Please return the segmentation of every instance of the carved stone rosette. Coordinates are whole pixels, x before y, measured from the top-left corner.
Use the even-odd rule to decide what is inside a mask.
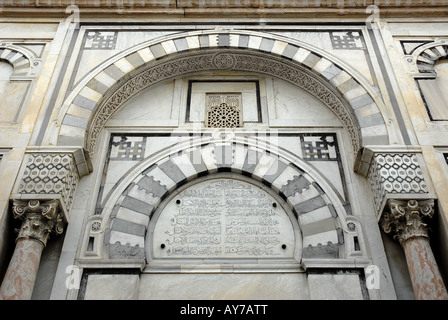
[[[427,225],[423,220],[432,218],[434,214],[434,199],[416,201],[418,200],[401,200],[389,199],[387,203],[387,208],[382,217],[380,222],[381,226],[386,233],[392,233],[395,240],[398,240],[401,245],[406,241],[412,238],[419,237],[429,238]]]
[[[63,214],[60,209],[58,200],[41,201],[35,200],[26,201],[14,200],[12,209],[14,218],[22,220],[22,224],[18,235],[17,240],[22,239],[30,239],[37,240],[45,246],[50,235],[51,234],[60,234],[63,232],[64,224]]]

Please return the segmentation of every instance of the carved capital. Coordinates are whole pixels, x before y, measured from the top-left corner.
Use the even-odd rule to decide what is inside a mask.
[[[412,238],[419,237],[424,237],[429,238],[427,224],[423,221],[426,219],[430,219],[434,214],[434,199],[416,201],[418,200],[400,200],[390,199],[387,203],[387,208],[382,217],[380,222],[381,226],[385,232],[393,234],[394,239],[399,241],[401,245],[406,241]]]
[[[57,200],[42,201],[36,200],[24,201],[18,200],[14,200],[12,209],[14,218],[22,220],[21,228],[18,231],[18,235],[17,240],[25,238],[26,239],[33,239],[39,241],[44,247],[51,233],[56,234],[61,234],[65,223],[63,218],[63,214],[60,209],[59,201]]]

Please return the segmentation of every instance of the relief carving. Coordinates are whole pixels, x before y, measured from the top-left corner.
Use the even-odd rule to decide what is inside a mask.
[[[428,227],[424,220],[432,218],[434,214],[434,199],[424,200],[420,201],[414,200],[388,200],[387,211],[384,213],[380,222],[381,226],[385,232],[393,234],[394,239],[399,241],[401,245],[406,241],[412,238],[419,237],[429,238],[428,233]]]
[[[197,184],[183,191],[166,206],[155,226],[153,241],[153,247],[156,258],[190,257],[195,258],[207,257],[214,258],[266,257],[292,257],[295,240],[293,229],[288,216],[272,197],[263,190],[248,183],[236,180],[226,179],[216,179]]]
[[[24,238],[37,240],[45,246],[51,233],[56,234],[60,234],[63,232],[64,224],[63,214],[60,210],[58,200],[42,201],[43,202],[37,200],[25,201],[14,200],[12,210],[15,218],[23,221],[17,238],[18,239]]]

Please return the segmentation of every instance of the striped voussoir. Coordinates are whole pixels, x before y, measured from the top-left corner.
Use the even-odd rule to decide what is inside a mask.
[[[129,184],[115,205],[110,217],[110,226],[104,243],[109,246],[109,258],[145,258],[144,246],[146,232],[152,215],[159,203],[178,187],[200,176],[218,172],[231,172],[241,174],[260,181],[278,193],[286,202],[294,213],[299,222],[303,238],[303,256],[309,258],[338,258],[340,245],[344,242],[339,220],[333,204],[323,190],[310,175],[295,165],[276,155],[260,149],[242,144],[230,143],[212,143],[199,147],[192,148],[166,157],[145,170]]]
[[[378,106],[366,89],[349,74],[339,66],[319,54],[304,47],[274,38],[267,34],[251,32],[221,31],[214,33],[187,33],[168,40],[150,44],[146,47],[137,47],[134,51],[130,51],[120,58],[116,58],[100,71],[92,76],[86,85],[80,89],[77,95],[71,100],[66,102],[68,109],[62,121],[58,143],[60,145],[84,145],[85,141],[87,128],[92,115],[100,104],[102,99],[118,81],[131,72],[149,63],[154,63],[172,54],[190,51],[193,53],[200,49],[221,48],[225,53],[225,49],[243,49],[247,52],[253,50],[280,57],[304,66],[330,83],[347,100],[359,122],[363,144],[377,144],[388,140],[387,128]],[[99,120],[105,124],[107,118]]]
[[[448,45],[444,45],[440,43],[435,43],[425,46],[427,48],[419,53],[416,60],[417,65],[419,72],[424,73],[429,73],[434,72],[434,64],[440,59],[444,58],[448,56]]]
[[[31,62],[27,56],[21,52],[14,49],[15,48],[1,47],[0,45],[0,61],[3,60],[9,62],[13,67],[13,72],[10,77],[20,77],[29,75],[29,70],[31,66]]]

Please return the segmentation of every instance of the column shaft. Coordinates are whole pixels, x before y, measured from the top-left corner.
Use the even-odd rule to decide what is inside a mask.
[[[394,239],[398,240],[404,251],[413,288],[416,300],[425,300],[448,299],[448,294],[444,284],[430,245],[427,225],[423,220],[432,218],[434,214],[434,200],[400,200],[390,199],[387,203],[387,208],[382,217],[380,222],[383,229],[386,233],[390,233],[394,235]]]
[[[402,243],[411,279],[413,286],[414,294],[417,300],[444,300],[448,299],[448,295],[432,251],[430,246],[429,239],[424,237],[414,237]]]
[[[42,251],[44,247],[42,243],[39,241],[28,239],[21,239],[17,241],[15,249],[0,290],[0,298],[3,300],[27,300],[31,299],[34,285],[39,266]]]
[[[62,234],[64,224],[62,215],[58,209],[60,203],[56,200],[42,201],[35,200],[25,201],[14,200],[12,210],[15,218],[22,219],[22,224],[16,242],[16,247],[1,286],[0,291],[0,299],[5,300],[27,300],[31,299],[38,270],[42,252],[51,233]]]

